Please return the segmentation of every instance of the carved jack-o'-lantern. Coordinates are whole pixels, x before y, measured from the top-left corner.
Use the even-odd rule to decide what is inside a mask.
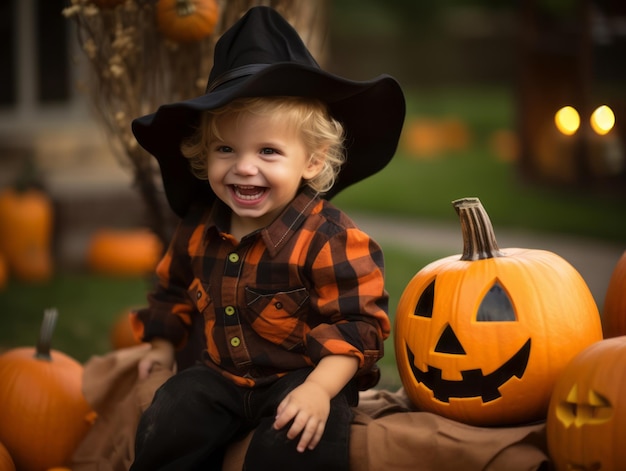
[[[555,377],[578,352],[602,338],[599,312],[587,285],[579,273],[564,259],[549,251],[517,248],[499,249],[488,217],[477,197],[452,202],[460,218],[464,244],[464,254],[440,259],[421,269],[406,286],[397,307],[394,338],[397,364],[402,382],[409,397],[418,408],[473,425],[510,425],[545,419]]]
[[[600,341],[590,346],[573,358],[557,379],[551,398],[546,425],[546,429],[549,452],[557,471],[574,470],[592,470],[615,471],[623,470],[626,465],[626,396],[623,391],[626,380],[626,335]]]

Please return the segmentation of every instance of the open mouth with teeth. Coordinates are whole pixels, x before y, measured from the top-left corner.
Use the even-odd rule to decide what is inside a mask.
[[[527,366],[530,353],[531,340],[529,339],[514,355],[495,371],[486,375],[479,369],[461,371],[462,380],[447,380],[442,378],[442,370],[428,365],[425,372],[414,365],[414,355],[407,344],[406,349],[410,365],[415,379],[433,392],[435,398],[443,402],[449,402],[450,397],[462,398],[481,397],[483,402],[488,402],[501,397],[498,388],[514,376],[521,378]]]
[[[231,185],[231,189],[236,199],[245,202],[255,202],[261,199],[267,192],[267,188],[258,186],[246,185]]]

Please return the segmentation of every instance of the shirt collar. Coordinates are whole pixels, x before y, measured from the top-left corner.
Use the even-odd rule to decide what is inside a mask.
[[[307,186],[305,186],[279,216],[271,224],[260,230],[246,236],[244,240],[260,234],[271,256],[275,256],[302,224],[311,213],[319,200],[319,193]],[[210,211],[206,230],[214,226],[219,233],[228,233],[229,221],[231,212],[230,208],[217,198]]]
[[[300,227],[311,213],[319,200],[319,193],[307,186],[305,186],[296,196],[276,220],[261,230],[261,235],[271,257],[275,256],[280,250]]]

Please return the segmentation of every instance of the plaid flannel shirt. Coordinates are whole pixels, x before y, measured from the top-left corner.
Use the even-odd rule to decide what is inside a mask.
[[[146,342],[155,337],[167,338],[179,347],[186,341],[193,316],[203,315],[206,341],[205,362],[240,385],[252,387],[270,382],[294,369],[313,366],[324,356],[335,354],[354,356],[359,359],[358,384],[362,390],[375,385],[379,376],[376,361],[383,356],[383,341],[389,336],[388,297],[384,287],[383,255],[379,246],[341,211],[307,188],[300,192],[278,219],[268,226],[245,237],[239,243],[219,227],[228,227],[229,208],[219,201],[211,208],[193,208],[179,226],[166,253],[157,268],[159,285],[149,296],[149,308],[139,312],[133,326]]]

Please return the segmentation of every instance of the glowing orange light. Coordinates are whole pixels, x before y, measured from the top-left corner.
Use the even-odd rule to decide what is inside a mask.
[[[610,107],[606,105],[602,105],[597,108],[594,111],[591,116],[590,121],[592,129],[599,135],[604,135],[608,133],[614,126],[615,122],[615,116],[613,112]]]
[[[569,136],[574,134],[578,129],[580,125],[580,118],[579,114],[576,109],[571,106],[565,106],[558,110],[555,115],[554,120],[557,128],[561,133]]]

